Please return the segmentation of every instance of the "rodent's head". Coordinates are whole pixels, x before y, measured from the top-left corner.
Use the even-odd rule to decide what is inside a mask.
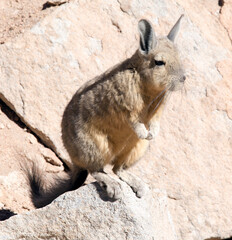
[[[181,16],[171,30],[167,36],[163,38],[156,38],[155,34],[151,25],[147,20],[140,20],[138,25],[140,36],[140,45],[138,53],[140,57],[140,61],[139,72],[141,76],[144,80],[150,87],[161,91],[165,89],[167,90],[174,91],[181,89],[184,83],[185,79],[184,73],[174,41],[179,29],[181,19],[183,16],[182,14]]]

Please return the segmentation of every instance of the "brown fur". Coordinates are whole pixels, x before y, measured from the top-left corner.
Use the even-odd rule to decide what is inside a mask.
[[[62,127],[62,135],[64,144],[69,153],[73,163],[78,168],[87,170],[105,187],[110,197],[118,198],[120,194],[118,184],[103,172],[104,167],[107,163],[113,165],[113,171],[121,178],[123,169],[130,167],[142,157],[148,146],[148,140],[156,136],[159,128],[159,121],[165,100],[165,96],[168,91],[180,89],[183,84],[184,79],[183,72],[176,47],[168,38],[160,38],[156,40],[156,46],[145,55],[139,48],[132,57],[119,64],[105,73],[86,84],[78,90],[66,108],[63,116]],[[138,195],[140,195],[133,185],[133,181],[136,182],[134,177],[129,183]],[[163,66],[157,66],[155,61],[162,61],[166,64]]]
[[[155,138],[159,131],[159,123],[162,112],[167,99],[168,92],[180,89],[183,85],[185,79],[179,58],[177,48],[173,42],[178,31],[181,16],[168,35],[168,37],[160,38],[156,38],[151,25],[147,20],[140,20],[139,24],[140,42],[140,47],[132,57],[110,69],[98,77],[88,82],[77,91],[67,106],[64,112],[62,122],[62,134],[63,142],[69,154],[73,164],[72,174],[71,179],[66,181],[68,187],[63,187],[66,183],[59,185],[60,180],[51,192],[43,191],[43,183],[40,176],[34,176],[37,172],[27,174],[32,190],[32,197],[40,199],[34,201],[35,205],[39,207],[46,205],[50,202],[57,196],[65,191],[79,187],[86,179],[88,172],[92,175],[107,192],[109,197],[116,198],[120,198],[122,193],[121,191],[120,182],[111,177],[104,172],[104,167],[108,164],[112,164],[114,173],[131,187],[138,197],[142,197],[145,193],[146,189],[141,180],[124,170],[136,163],[144,154],[151,139]]]

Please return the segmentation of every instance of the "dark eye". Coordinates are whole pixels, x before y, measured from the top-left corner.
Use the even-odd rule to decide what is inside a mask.
[[[159,61],[155,60],[155,65],[160,66],[165,65],[165,62],[163,61]]]

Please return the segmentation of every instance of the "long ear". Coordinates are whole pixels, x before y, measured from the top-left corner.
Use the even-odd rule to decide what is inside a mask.
[[[184,15],[182,14],[179,19],[178,19],[176,23],[170,31],[168,35],[167,34],[167,38],[173,42],[174,42],[175,38],[176,37],[180,27],[180,22],[182,18]]]
[[[140,35],[140,52],[145,55],[146,55],[155,47],[157,42],[155,34],[151,25],[147,20],[143,19],[141,20],[140,20],[138,24],[138,28]]]

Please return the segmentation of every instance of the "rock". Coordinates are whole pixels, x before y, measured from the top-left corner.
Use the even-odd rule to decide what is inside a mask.
[[[48,148],[42,148],[41,150],[41,154],[42,154],[44,158],[47,162],[53,164],[51,165],[60,166],[58,167],[63,166],[62,162],[58,159],[54,152],[53,152]]]
[[[102,1],[86,4],[83,0],[79,3],[69,3],[62,5],[53,13],[37,24],[29,31],[22,36],[18,37],[16,41],[9,42],[0,46],[0,53],[1,57],[0,64],[1,69],[0,78],[0,91],[4,100],[11,108],[15,110],[20,117],[43,141],[46,145],[50,147],[70,165],[70,161],[61,141],[60,124],[63,111],[71,97],[74,93],[83,83],[99,74],[120,61],[125,57],[125,52],[128,51],[128,57],[136,49],[135,34],[137,21],[133,18],[131,19],[120,11],[119,5],[116,0],[111,3]],[[119,32],[117,27],[112,24],[112,19],[117,22],[123,33]],[[99,14],[98,4],[104,6]],[[9,88],[7,84],[13,84],[14,88]],[[86,20],[86,15],[94,16]],[[120,52],[116,49],[120,42]],[[9,55],[15,56],[14,61]],[[116,36],[113,40],[110,36]],[[129,45],[127,39],[131,39]]]
[[[113,202],[109,200],[96,183],[82,187],[75,191],[66,193],[58,198],[52,203],[46,207],[29,213],[11,217],[9,220],[0,223],[1,232],[0,233],[0,239],[8,240],[13,239],[28,239],[32,240],[47,239],[61,239],[109,240],[127,239],[140,240],[177,240],[175,233],[173,224],[168,210],[167,201],[165,194],[157,190],[153,197],[151,191],[142,199],[137,198],[130,188],[124,182],[123,187],[124,197],[120,200]]]
[[[0,129],[4,129],[5,128],[4,124],[0,123]]]
[[[171,1],[142,1],[136,0],[126,1],[81,0],[62,5],[23,35],[0,46],[0,96],[41,139],[70,165],[70,161],[62,145],[60,130],[60,122],[64,108],[77,88],[89,79],[94,77],[133,53],[138,45],[137,22],[142,17],[148,18],[154,25],[157,35],[167,34],[170,28],[182,12],[186,14],[177,41],[186,71],[187,78],[186,87],[186,93],[175,92],[171,95],[162,120],[160,135],[152,142],[149,150],[138,165],[131,170],[155,188],[166,189],[168,197],[168,201],[176,230],[177,239],[196,240],[215,238],[227,238],[232,236],[232,203],[231,199],[232,185],[232,142],[231,133],[232,125],[231,66],[232,53],[231,38],[228,32],[231,28],[231,21],[227,20],[230,1],[226,1],[223,7],[218,6],[218,2],[209,0],[203,1],[187,1],[183,0]]]
[[[35,144],[37,141],[36,137],[31,134],[29,134],[28,139],[28,140],[31,144]]]
[[[226,29],[231,40],[232,42],[232,29],[231,27],[232,17],[231,13],[232,9],[232,1],[230,0],[225,0],[223,5],[221,9],[220,19],[222,24],[223,24]]]
[[[52,0],[45,2],[49,5],[47,6],[59,6],[69,1],[59,0]]]
[[[11,0],[9,1],[0,1],[0,13],[1,17],[0,36],[0,44],[3,44],[8,41],[25,32],[26,29],[30,29],[33,25],[45,16],[49,14],[54,9],[49,8],[41,12],[45,0],[39,0],[35,1],[27,0]]]
[[[44,150],[44,146],[38,143],[33,135],[24,131],[21,127],[8,118],[5,113],[7,113],[10,117],[10,113],[5,105],[0,102],[0,113],[0,122],[5,126],[10,125],[11,129],[6,127],[1,129],[0,136],[0,204],[0,220],[1,218],[3,209],[9,209],[13,212],[19,213],[23,212],[27,209],[33,209],[33,208],[29,194],[29,188],[24,175],[21,169],[20,163],[23,165],[28,162],[36,162],[40,167],[44,166],[45,169],[49,169],[49,172],[55,172],[59,173],[63,170],[60,165],[60,169],[46,162],[42,152],[48,156],[53,156],[54,161],[59,162],[60,160],[55,156],[50,153],[50,155],[48,150]],[[4,113],[1,111],[4,110]]]

